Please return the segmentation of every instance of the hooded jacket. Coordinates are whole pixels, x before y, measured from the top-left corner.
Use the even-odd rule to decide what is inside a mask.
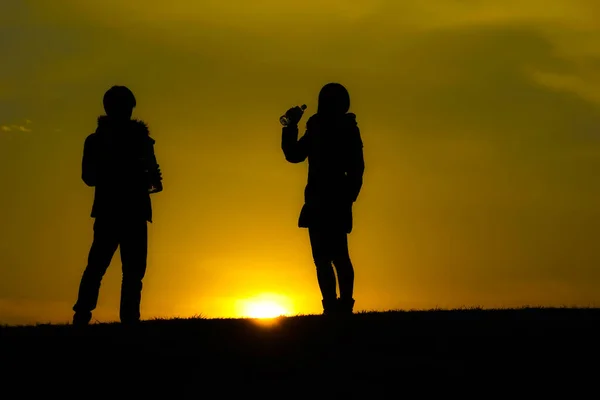
[[[95,187],[94,201],[91,214],[92,218],[142,218],[152,223],[152,210],[147,179],[141,159],[146,156],[147,146],[154,145],[155,141],[149,135],[148,127],[144,122],[137,120],[114,120],[106,116],[99,116],[96,131],[88,136],[85,141],[82,164],[82,179],[89,187]]]
[[[299,226],[306,227],[328,225],[341,226],[349,233],[352,228],[352,205],[357,199],[363,184],[363,176],[365,167],[363,153],[363,145],[355,114],[349,113],[333,116],[326,116],[316,113],[307,121],[305,134],[298,140],[298,126],[284,126],[282,133],[282,147],[286,160],[292,163],[300,163],[308,158],[308,178],[304,193],[305,203],[299,221]]]

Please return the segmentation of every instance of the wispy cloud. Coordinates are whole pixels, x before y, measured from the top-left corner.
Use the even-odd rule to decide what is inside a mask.
[[[33,131],[31,129],[24,126],[20,126],[21,125],[17,126],[14,126],[16,130],[20,131],[21,132],[29,132]]]
[[[540,71],[533,71],[529,74],[536,83],[554,90],[568,92],[575,94],[589,101],[600,103],[600,96],[598,93],[598,88],[600,88],[600,81],[595,77],[584,77],[577,75],[549,73]]]
[[[3,132],[23,132],[25,133],[32,132],[32,130],[30,127],[33,123],[30,119],[26,119],[24,124],[1,125],[0,128]]]

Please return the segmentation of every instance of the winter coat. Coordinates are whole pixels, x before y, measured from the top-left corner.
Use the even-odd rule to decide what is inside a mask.
[[[282,147],[286,160],[292,163],[300,163],[308,158],[308,178],[304,193],[305,203],[302,208],[298,222],[298,227],[307,228],[340,229],[350,234],[353,226],[352,207],[362,188],[364,169],[363,145],[355,114],[347,113],[334,117],[325,117],[315,113],[307,122],[305,134],[298,140],[298,126],[287,126],[282,129]]]
[[[137,120],[115,121],[106,116],[99,116],[96,131],[88,136],[85,141],[82,165],[82,179],[88,186],[95,187],[94,201],[91,214],[92,218],[142,218],[152,223],[152,210],[147,178],[143,161],[149,145],[153,146],[155,142],[149,135],[148,127],[144,122]]]

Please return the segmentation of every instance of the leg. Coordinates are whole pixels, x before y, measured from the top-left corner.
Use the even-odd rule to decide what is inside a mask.
[[[142,286],[142,281],[145,275],[147,262],[147,222],[144,220],[137,220],[129,221],[122,224],[121,238],[121,246],[120,250],[122,265],[122,280],[120,310],[120,318],[122,323],[134,323],[140,321],[140,310]]]
[[[309,235],[313,257],[317,272],[318,283],[322,294],[324,310],[326,314],[333,310],[337,298],[336,279],[332,265],[332,259],[329,242],[329,235],[327,231],[313,228],[309,228]]]
[[[118,239],[113,224],[109,221],[102,219],[97,219],[94,224],[94,239],[88,257],[88,263],[82,277],[79,289],[78,299],[73,309],[75,312],[74,323],[87,324],[91,318],[91,312],[96,308],[101,282],[104,275],[111,262],[113,256],[118,246]]]
[[[332,234],[331,242],[333,255],[333,262],[338,276],[340,291],[340,298],[346,300],[352,299],[353,295],[354,279],[354,269],[349,254],[347,234],[341,231]]]

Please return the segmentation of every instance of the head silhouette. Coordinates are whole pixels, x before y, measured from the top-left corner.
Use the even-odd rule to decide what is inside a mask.
[[[136,106],[136,100],[131,90],[124,86],[112,86],[105,94],[103,100],[104,108],[107,116],[117,119],[130,119],[132,115],[133,110]]]
[[[350,98],[347,89],[342,85],[338,83],[328,83],[320,90],[318,101],[318,113],[324,115],[332,116],[335,115],[339,115],[347,113],[350,107]]]

